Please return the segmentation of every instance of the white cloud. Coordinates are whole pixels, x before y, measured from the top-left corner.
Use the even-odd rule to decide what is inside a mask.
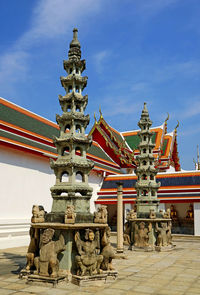
[[[192,97],[188,99],[189,103],[187,101],[187,106],[186,104],[185,109],[186,110],[182,111],[182,115],[180,115],[184,118],[190,118],[192,117],[200,114],[200,97],[196,98],[198,97],[192,98]]]
[[[95,66],[97,73],[99,73],[99,74],[103,72],[104,67],[106,60],[110,55],[111,54],[109,50],[103,50],[99,52],[94,55],[93,58]]]
[[[25,32],[15,43],[11,49],[7,50],[4,54],[0,56],[0,72],[1,90],[10,88],[10,81],[15,82],[24,78],[24,74],[28,71],[29,64],[28,63],[28,56],[30,59],[31,51],[35,44],[41,44],[46,39],[58,38],[61,36],[66,35],[70,32],[72,36],[72,28],[77,26],[77,20],[79,24],[85,19],[87,19],[89,15],[99,11],[101,2],[98,0],[48,0],[41,0],[35,8],[32,15],[30,29]]]

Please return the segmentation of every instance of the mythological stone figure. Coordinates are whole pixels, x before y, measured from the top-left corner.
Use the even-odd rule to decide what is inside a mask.
[[[110,227],[107,227],[104,231],[103,236],[101,240],[101,244],[103,248],[102,252],[101,253],[103,256],[103,260],[101,264],[101,269],[104,270],[114,270],[114,268],[112,264],[112,260],[115,256],[114,249],[111,245],[110,240],[111,231]]]
[[[128,247],[131,243],[130,238],[131,228],[129,222],[126,222],[124,225],[124,229],[125,227],[124,232],[124,236],[123,234],[124,242],[123,240],[124,245],[128,245]]]
[[[126,219],[129,220],[129,219],[133,219],[137,218],[137,211],[136,213],[134,209],[131,209],[127,214],[127,215]]]
[[[35,274],[37,274],[43,276],[47,276],[56,277],[58,276],[59,266],[59,262],[57,258],[58,253],[64,250],[65,250],[65,243],[64,238],[62,234],[59,236],[59,240],[55,241],[51,241],[54,235],[54,229],[48,228],[49,229],[45,229],[41,237],[40,243],[40,247],[39,256],[34,259],[34,263],[36,268]]]
[[[74,206],[72,205],[67,205],[67,208],[65,214],[65,223],[68,224],[66,223],[74,224],[75,222],[76,213],[74,211]]]
[[[150,229],[145,227],[145,223],[144,222],[140,222],[138,226],[137,222],[135,225],[135,232],[134,237],[135,235],[135,241],[134,246],[138,247],[140,248],[149,246],[148,242],[149,238],[148,234],[150,230]]]
[[[38,255],[39,247],[39,239],[38,230],[31,227],[29,231],[30,239],[30,243],[28,248],[27,255],[26,254],[27,261],[26,270],[28,271],[32,270],[31,269],[34,265],[34,258]]]
[[[169,207],[166,211],[165,213],[164,211],[163,217],[169,219],[170,219],[170,209]]]
[[[102,205],[96,210],[98,211],[94,213],[94,222],[97,223],[107,223],[107,206],[103,205]]]
[[[82,241],[80,237],[80,233],[77,231],[75,235],[75,241],[78,253],[75,258],[76,263],[78,268],[77,273],[77,275],[84,276],[89,274],[90,276],[92,275],[99,274],[100,272],[100,266],[103,260],[103,255],[101,255],[97,254],[98,251],[100,247],[99,242],[99,233],[98,229],[94,235],[94,233],[91,229],[87,229],[85,233],[85,241]]]
[[[166,222],[161,222],[161,227],[158,226],[158,223],[156,223],[156,229],[158,233],[157,242],[157,246],[163,246],[165,247],[169,245],[170,243],[171,245],[171,222],[169,222],[169,224]]]
[[[33,205],[32,210],[32,215],[33,213],[31,220],[32,223],[38,223],[43,222],[45,221],[44,217],[45,213],[43,206]]]

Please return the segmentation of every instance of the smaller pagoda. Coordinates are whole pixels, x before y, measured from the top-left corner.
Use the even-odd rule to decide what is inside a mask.
[[[141,129],[138,133],[140,140],[138,147],[140,154],[136,157],[137,165],[135,172],[138,178],[135,187],[137,194],[136,207],[136,211],[132,210],[128,214],[127,218],[131,232],[131,250],[134,246],[134,250],[143,250],[147,251],[160,250],[169,250],[173,249],[171,234],[171,227],[172,225],[170,217],[170,211],[164,212],[159,209],[159,201],[157,197],[157,192],[160,186],[160,183],[156,182],[156,178],[157,172],[155,160],[153,153],[154,143],[153,145],[152,138],[153,134],[150,130],[152,123],[150,119],[146,104],[145,102],[138,125]]]

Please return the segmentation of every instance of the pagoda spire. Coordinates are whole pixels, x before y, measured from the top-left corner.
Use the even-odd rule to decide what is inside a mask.
[[[82,73],[85,69],[85,60],[81,60],[80,42],[78,40],[77,35],[78,29],[73,29],[73,39],[70,44],[68,55],[68,60],[63,60],[64,67],[68,76],[60,78],[62,86],[63,86],[66,92],[65,96],[59,95],[59,101],[63,112],[62,115],[56,115],[56,120],[60,128],[60,133],[59,137],[54,137],[54,143],[57,149],[58,157],[56,161],[51,160],[51,167],[54,171],[56,178],[56,184],[51,188],[51,192],[53,200],[52,210],[53,216],[58,215],[61,222],[64,217],[64,214],[68,205],[73,205],[76,213],[76,222],[92,222],[93,218],[90,212],[90,199],[92,195],[92,189],[88,183],[88,177],[89,173],[94,166],[93,162],[87,159],[86,156],[87,151],[92,142],[91,138],[85,135],[85,130],[90,120],[89,115],[85,115],[84,112],[88,102],[88,95],[83,96],[82,93],[87,84],[87,76],[83,77]]]
[[[157,198],[157,191],[161,184],[156,182],[156,177],[157,171],[155,167],[155,160],[153,154],[153,149],[155,145],[152,141],[153,134],[150,130],[152,123],[150,119],[146,103],[144,105],[142,112],[141,117],[137,125],[142,129],[138,133],[140,140],[139,146],[138,146],[140,154],[137,158],[139,164],[136,170],[136,174],[138,178],[135,186],[137,193],[137,211],[138,217],[148,217],[150,210],[158,211],[159,200]]]

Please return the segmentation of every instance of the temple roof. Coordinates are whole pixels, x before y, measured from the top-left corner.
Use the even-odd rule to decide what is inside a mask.
[[[0,144],[2,145],[11,147],[15,149],[19,149],[29,153],[36,154],[43,157],[52,158],[57,158],[57,152],[53,140],[53,136],[59,137],[59,128],[57,124],[23,108],[0,97]],[[87,158],[94,161],[95,165],[93,170],[104,172],[108,174],[116,174],[120,173],[120,166],[111,159],[101,148],[98,143],[93,142],[87,153]]]

